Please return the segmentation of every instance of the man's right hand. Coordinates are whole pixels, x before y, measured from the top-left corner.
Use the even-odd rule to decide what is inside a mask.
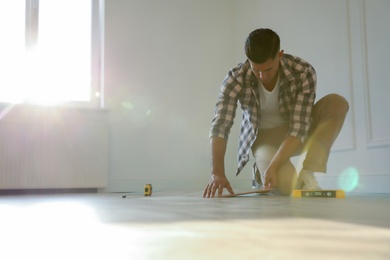
[[[212,176],[209,182],[204,191],[203,196],[203,197],[207,198],[211,198],[215,196],[215,195],[218,190],[218,197],[222,197],[223,189],[226,188],[230,194],[234,194],[234,192],[226,176],[218,176],[212,175]]]

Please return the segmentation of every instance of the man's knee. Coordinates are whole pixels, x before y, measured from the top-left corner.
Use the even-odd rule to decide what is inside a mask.
[[[340,95],[336,94],[330,94],[320,99],[315,105],[313,111],[313,117],[316,122],[316,120],[320,120],[337,119],[344,120],[349,109],[349,105],[346,99]]]
[[[261,161],[270,162],[274,156],[277,151],[277,148],[267,145],[263,145],[259,147],[258,147],[253,150],[253,154],[256,160],[257,161]]]
[[[333,93],[326,96],[323,98],[326,98],[328,102],[332,104],[331,106],[332,110],[336,113],[341,113],[339,114],[344,115],[348,112],[349,108],[349,104],[347,100],[342,96],[338,94]]]

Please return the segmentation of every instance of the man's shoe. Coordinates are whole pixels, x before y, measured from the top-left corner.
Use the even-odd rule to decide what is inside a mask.
[[[318,185],[318,183],[314,175],[314,173],[306,170],[302,170],[299,175],[297,186],[298,186],[297,189],[304,190],[321,190],[321,189]]]

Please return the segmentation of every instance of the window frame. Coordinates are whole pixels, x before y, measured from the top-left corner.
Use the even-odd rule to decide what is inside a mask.
[[[90,48],[91,52],[91,58],[90,62],[91,66],[91,73],[90,77],[91,81],[90,90],[90,101],[67,101],[63,102],[59,105],[52,105],[55,106],[64,106],[87,107],[104,108],[104,37],[105,5],[105,0],[90,0],[92,9],[91,12],[91,44]],[[26,5],[25,22],[25,46],[27,50],[34,48],[38,40],[39,28],[39,0],[25,0]]]

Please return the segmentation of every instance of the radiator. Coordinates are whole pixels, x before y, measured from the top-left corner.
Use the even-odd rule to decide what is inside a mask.
[[[40,189],[63,188],[98,188],[106,186],[108,173],[108,127],[107,123],[108,111],[99,109],[75,108],[58,108],[31,106],[16,106],[12,107],[3,107],[0,116],[0,189]]]

